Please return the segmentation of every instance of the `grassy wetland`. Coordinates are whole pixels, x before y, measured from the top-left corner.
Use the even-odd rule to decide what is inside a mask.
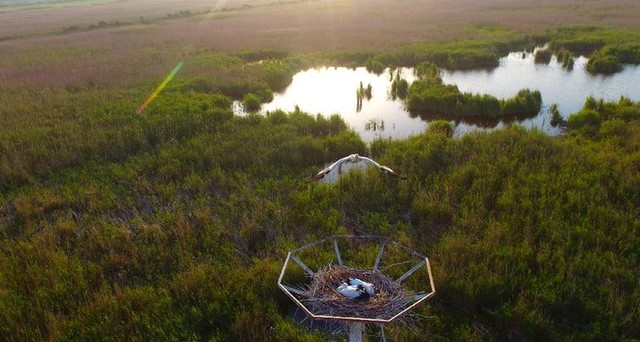
[[[505,53],[547,43],[550,53],[565,60],[571,56],[588,55],[590,72],[599,77],[640,61],[640,3],[634,0],[506,1],[268,0],[188,1],[0,1],[0,335],[5,341],[168,340],[191,341],[311,341],[344,340],[344,335],[308,330],[293,319],[295,306],[275,285],[286,251],[332,234],[378,234],[388,236],[430,257],[438,293],[418,309],[415,327],[388,326],[386,337],[402,341],[487,340],[615,341],[640,340],[640,101],[623,98],[612,102],[586,97],[584,107],[565,121],[566,133],[556,137],[514,126],[452,138],[449,121],[433,122],[425,132],[402,140],[376,140],[367,145],[338,115],[324,116],[299,111],[233,116],[233,100],[259,105],[287,86],[296,72],[317,65],[385,67],[430,65],[456,69],[492,68]],[[376,172],[352,173],[331,187],[303,181],[326,163],[352,153],[367,154],[409,178],[405,180],[390,179]],[[185,65],[141,115],[136,110],[180,61]],[[476,114],[483,98],[473,96],[462,109]],[[494,108],[513,107],[494,99],[486,99]],[[414,89],[414,96],[433,96]]]

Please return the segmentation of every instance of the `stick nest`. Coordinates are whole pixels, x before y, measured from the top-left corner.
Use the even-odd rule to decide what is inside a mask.
[[[320,315],[377,319],[389,319],[401,312],[413,301],[414,294],[379,271],[357,269],[341,266],[334,266],[330,265],[314,274],[306,292],[307,301],[315,314]],[[363,299],[352,299],[344,296],[337,291],[338,286],[344,282],[348,282],[348,278],[357,278],[373,284],[375,291],[373,296]],[[399,320],[409,320],[409,315],[403,315]]]

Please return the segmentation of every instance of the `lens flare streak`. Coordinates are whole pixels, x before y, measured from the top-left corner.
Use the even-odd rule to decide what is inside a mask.
[[[181,69],[185,63],[181,60],[173,69],[169,74],[162,82],[149,96],[144,102],[137,110],[137,114],[141,114],[145,111],[147,107],[158,95]]]

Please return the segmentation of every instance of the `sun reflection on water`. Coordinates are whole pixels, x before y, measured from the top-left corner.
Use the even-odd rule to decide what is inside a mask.
[[[299,109],[307,113],[327,116],[337,114],[368,143],[378,138],[402,139],[423,132],[429,123],[418,117],[412,117],[406,110],[402,101],[392,99],[390,95],[392,80],[396,72],[410,83],[416,79],[411,68],[402,68],[396,71],[387,70],[378,76],[369,72],[364,68],[324,67],[302,71],[294,75],[292,82],[284,92],[275,94],[273,101],[262,106],[262,114],[280,109],[289,112]],[[590,75],[583,69],[587,58],[577,57],[573,71],[567,71],[553,58],[550,64],[534,64],[532,54],[517,52],[500,59],[500,67],[492,70],[452,71],[443,70],[444,83],[455,84],[463,92],[489,94],[502,99],[514,96],[520,89],[527,88],[541,91],[543,100],[542,111],[535,117],[514,122],[528,128],[537,128],[553,135],[561,134],[560,128],[551,126],[550,105],[556,103],[565,118],[581,108],[587,96],[616,101],[622,94],[636,101],[640,100],[640,87],[634,86],[640,82],[640,66],[626,66],[622,72],[610,76]],[[473,131],[499,129],[511,124],[503,121],[485,122],[471,122],[460,119],[456,124],[454,135],[459,136]],[[372,94],[371,99],[363,98],[361,109],[358,105],[357,92],[361,83],[364,88],[371,84]],[[241,105],[235,102],[234,113],[243,114]]]

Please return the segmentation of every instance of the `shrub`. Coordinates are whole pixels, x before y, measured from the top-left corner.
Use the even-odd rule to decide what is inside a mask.
[[[393,99],[397,98],[404,99],[407,97],[408,93],[409,84],[408,83],[405,79],[402,79],[397,75],[395,79],[393,81],[391,87],[391,96]]]
[[[494,118],[500,116],[502,112],[501,107],[501,101],[492,95],[482,94],[484,95],[465,93],[461,99],[456,105],[455,114],[461,116],[466,116],[489,117]]]
[[[275,124],[283,124],[287,122],[287,114],[281,110],[275,110],[277,111],[267,113],[267,118],[270,123]]]
[[[568,70],[572,70],[573,68],[574,62],[573,55],[570,51],[566,50],[562,50],[558,51],[557,56],[558,61],[562,64],[563,68],[567,69]]]
[[[441,72],[437,65],[431,62],[422,62],[417,65],[414,70],[415,75],[419,78],[424,79],[441,79]]]
[[[601,114],[594,110],[588,109],[582,109],[582,110],[570,116],[568,120],[568,126],[570,130],[581,133],[589,137],[595,137],[600,127],[602,120]]]
[[[442,134],[450,138],[453,134],[454,128],[452,124],[448,121],[444,120],[435,120],[431,122],[430,122],[427,129],[428,132],[433,133]]]
[[[547,64],[551,61],[552,54],[551,50],[547,49],[544,49],[536,51],[534,59],[535,63],[543,64]]]
[[[599,131],[599,135],[604,138],[616,138],[627,139],[632,136],[632,130],[629,126],[625,121],[621,120],[613,119],[615,120],[607,120],[601,123],[601,126]]]
[[[640,119],[640,108],[637,106],[624,106],[620,108],[619,107],[616,113],[616,117],[626,121],[636,120]]]
[[[528,89],[522,89],[512,98],[508,99],[502,103],[501,107],[502,107],[501,113],[504,115],[515,115],[519,114],[530,115],[535,115],[540,111],[542,100],[540,91],[532,91]]]
[[[379,75],[384,72],[385,68],[385,65],[379,60],[374,58],[370,58],[366,63],[366,67],[367,71],[371,72],[377,75]]]
[[[559,112],[557,104],[553,103],[550,108],[551,118],[551,125],[555,127],[564,123],[564,119]]]
[[[261,106],[261,98],[256,95],[252,93],[248,93],[243,97],[242,102],[243,106],[245,110],[251,112],[255,112],[259,110]]]
[[[626,44],[624,45],[615,45],[605,46],[599,53],[605,56],[612,56],[616,57],[619,61],[621,63],[636,64],[640,64],[640,45],[634,44]]]
[[[586,68],[587,71],[593,74],[597,74],[599,73],[606,74],[610,74],[618,72],[622,70],[622,65],[617,57],[610,55],[599,54],[595,54],[589,58]]]

